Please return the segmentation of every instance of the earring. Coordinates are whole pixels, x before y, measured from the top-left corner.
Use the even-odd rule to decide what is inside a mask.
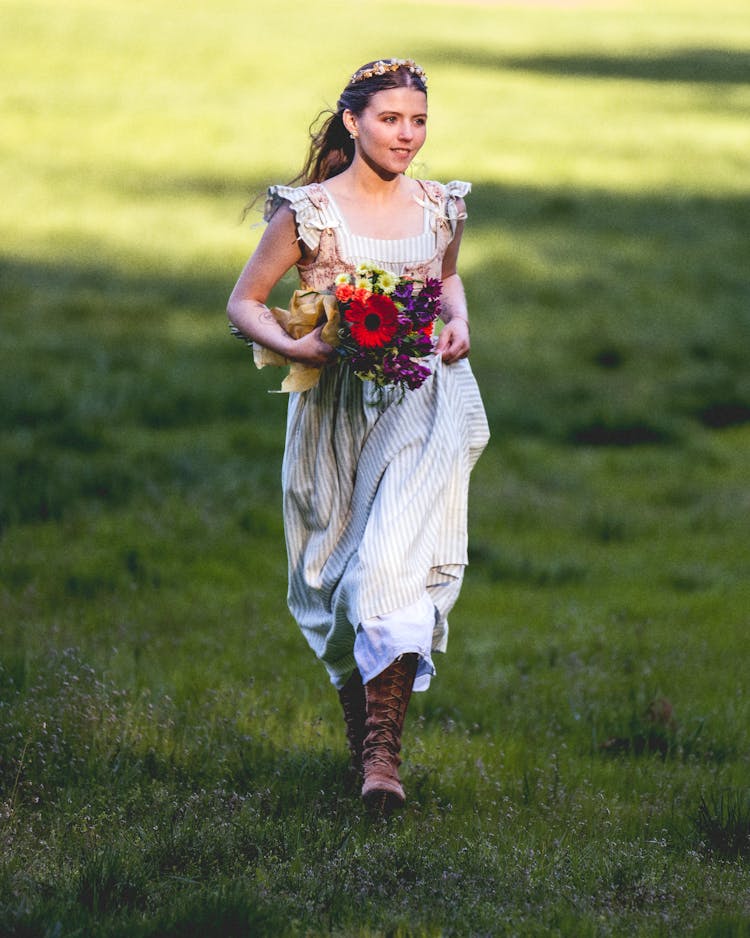
[[[349,134],[349,135],[351,139],[356,139],[358,136],[358,134],[353,132]]]

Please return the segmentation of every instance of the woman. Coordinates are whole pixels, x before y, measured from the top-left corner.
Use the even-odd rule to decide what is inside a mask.
[[[466,560],[466,509],[469,473],[489,438],[483,406],[466,358],[470,348],[467,305],[456,266],[470,184],[420,181],[404,175],[426,138],[427,110],[426,75],[412,60],[386,59],[363,66],[351,77],[337,105],[313,140],[298,187],[272,186],[266,206],[267,228],[231,294],[227,314],[238,333],[292,362],[321,369],[318,384],[290,395],[285,453],[282,472],[285,532],[289,565],[289,607],[313,650],[325,666],[342,702],[353,768],[363,774],[362,797],[371,811],[387,813],[405,801],[399,772],[402,725],[412,690],[425,690],[435,672],[432,653],[447,648],[447,615],[458,596]],[[442,329],[429,360],[431,375],[415,390],[382,389],[336,364],[337,352],[323,339],[323,325],[296,339],[286,332],[265,304],[272,287],[295,264],[304,290],[331,291],[339,274],[355,275],[358,265],[368,261],[396,275],[423,282],[430,277],[442,279]]]

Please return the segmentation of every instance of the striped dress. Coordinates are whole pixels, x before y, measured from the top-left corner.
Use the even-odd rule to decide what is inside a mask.
[[[434,355],[429,358],[433,373],[416,391],[376,393],[374,385],[341,368],[325,368],[317,387],[290,395],[282,479],[285,534],[289,566],[288,606],[313,651],[325,666],[333,685],[341,688],[356,665],[366,683],[402,653],[417,652],[420,661],[414,690],[425,690],[434,672],[433,652],[447,650],[448,614],[458,596],[467,559],[467,501],[470,470],[488,441],[488,428],[479,392],[467,359],[447,366]],[[299,238],[317,255],[312,263],[298,265],[302,289],[331,290],[337,273],[352,273],[359,262],[369,261],[400,276],[440,278],[444,251],[452,239],[459,216],[456,199],[471,190],[467,183],[455,182],[445,185],[423,181],[424,228],[420,235],[401,240],[381,240],[352,234],[324,185],[270,188],[266,219],[285,201],[294,211]]]

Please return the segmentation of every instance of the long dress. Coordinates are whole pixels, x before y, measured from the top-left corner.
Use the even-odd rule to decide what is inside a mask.
[[[324,665],[334,686],[341,688],[356,665],[365,683],[401,654],[414,651],[420,656],[414,690],[425,690],[435,670],[432,654],[447,650],[448,615],[458,596],[467,560],[467,503],[470,472],[490,436],[478,389],[467,359],[446,366],[435,354],[428,358],[433,374],[416,390],[378,394],[374,385],[339,367],[324,368],[317,387],[290,394],[282,475],[284,523],[289,569],[288,605],[311,648]],[[396,274],[415,278],[440,277],[444,252],[454,235],[459,216],[457,198],[470,192],[470,184],[423,182],[424,231],[416,237],[385,241],[352,234],[325,185],[271,186],[266,207],[267,220],[283,201],[293,209],[299,238],[317,255],[312,263],[298,265],[301,289],[331,290],[338,273],[353,273],[358,264],[367,260]]]

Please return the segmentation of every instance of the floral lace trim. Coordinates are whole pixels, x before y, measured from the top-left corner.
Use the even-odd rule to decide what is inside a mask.
[[[339,225],[334,213],[328,211],[328,199],[322,187],[317,184],[302,187],[274,186],[269,188],[264,211],[264,220],[268,221],[284,202],[288,203],[295,215],[299,239],[312,251],[316,251],[319,246],[321,232]]]
[[[421,182],[426,197],[422,199],[416,199],[417,203],[424,207],[431,213],[433,220],[433,230],[437,230],[439,223],[447,223],[450,229],[452,238],[455,233],[459,221],[465,220],[468,216],[466,212],[459,210],[458,201],[471,192],[471,183],[454,180],[444,186],[436,182],[426,181]]]

